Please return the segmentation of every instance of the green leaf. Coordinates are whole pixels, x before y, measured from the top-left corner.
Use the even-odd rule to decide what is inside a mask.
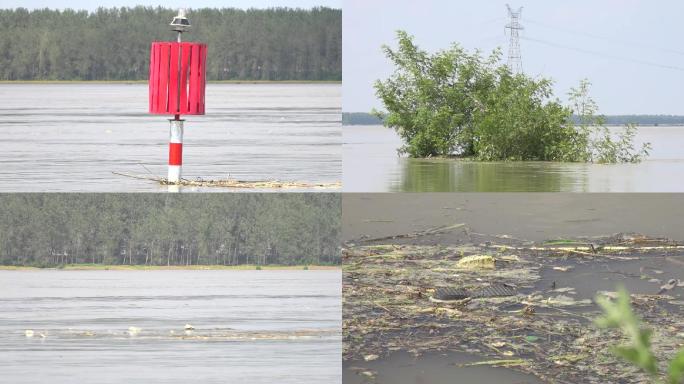
[[[651,331],[646,329],[641,328],[640,321],[632,311],[630,296],[624,288],[619,288],[616,302],[611,302],[608,298],[601,296],[596,297],[596,301],[603,310],[604,315],[594,321],[598,326],[606,328],[619,328],[629,339],[629,344],[622,346],[617,346],[612,349],[615,354],[631,362],[651,375],[657,375],[657,361],[651,350],[650,337],[651,339]]]
[[[684,376],[684,348],[681,348],[675,356],[671,361],[668,368],[668,383],[673,384],[680,384]]]
[[[640,346],[619,346],[613,348],[613,352],[617,355],[634,364],[649,374],[653,375],[657,374],[657,364],[655,358],[649,349],[645,349]]]

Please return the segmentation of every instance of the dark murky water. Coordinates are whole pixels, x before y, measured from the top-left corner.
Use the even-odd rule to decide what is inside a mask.
[[[364,376],[360,373],[358,368],[373,371],[377,374],[375,383],[382,384],[459,384],[482,383],[513,384],[539,384],[543,382],[533,376],[520,373],[508,368],[484,366],[459,367],[458,364],[464,364],[487,360],[478,356],[455,352],[426,354],[416,359],[407,353],[400,352],[392,355],[387,359],[369,362],[345,363],[343,378],[344,384],[360,384],[368,382]]]
[[[66,192],[77,191],[118,192],[144,191],[157,192],[167,190],[152,181],[131,179],[111,174],[117,172],[162,176],[167,173],[169,124],[167,116],[147,114],[147,84],[1,84],[0,89],[0,129],[2,133],[0,144],[0,190],[9,192],[60,191]],[[183,177],[189,179],[237,178],[243,180],[274,180],[328,183],[341,181],[341,139],[340,84],[207,84],[206,116],[186,116]]]
[[[448,159],[412,159],[397,156],[396,150],[402,145],[402,141],[393,130],[378,126],[343,126],[344,149],[343,182],[344,191],[353,192],[448,192],[603,192],[684,192],[684,127],[641,127],[636,138],[637,143],[651,142],[653,149],[648,160],[638,164],[615,164],[611,165],[541,162],[478,162]]]
[[[542,289],[548,288],[553,282],[557,288],[570,287],[574,289],[572,297],[578,300],[594,300],[598,291],[615,291],[617,287],[623,287],[633,294],[652,295],[658,294],[661,286],[671,279],[684,279],[684,258],[680,255],[668,255],[664,250],[661,255],[656,256],[640,255],[631,255],[640,258],[635,260],[598,260],[582,264],[575,263],[570,260],[558,261],[552,261],[542,270],[542,277],[537,286]],[[684,299],[684,288],[678,287],[666,293],[678,301]],[[552,266],[572,267],[569,271],[552,270]],[[598,308],[592,305],[593,310]],[[684,310],[683,306],[678,310]]]
[[[137,382],[154,383],[334,383],[341,381],[341,300],[340,295],[341,275],[339,271],[46,271],[0,271],[0,381],[11,383]],[[185,324],[191,324],[196,329],[186,335]],[[138,334],[131,334],[130,327],[140,328]],[[26,337],[26,330],[34,331],[33,337]]]

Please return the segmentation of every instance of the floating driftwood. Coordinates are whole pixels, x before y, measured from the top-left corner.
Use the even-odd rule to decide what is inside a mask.
[[[458,224],[448,225],[431,228],[423,231],[414,232],[406,234],[391,235],[373,238],[365,237],[359,240],[359,242],[367,243],[380,241],[387,240],[406,239],[415,238],[423,236],[432,235],[453,231],[457,229],[462,229],[467,230],[466,224],[460,223]]]
[[[183,179],[178,183],[170,183],[166,178],[154,176],[132,174],[120,172],[112,172],[114,174],[131,178],[145,180],[154,181],[162,185],[171,185],[197,187],[212,187],[242,189],[337,189],[341,188],[341,182],[327,183],[311,183],[292,181],[281,181],[277,180],[263,181],[249,181],[233,179],[197,179],[193,180]]]
[[[507,360],[492,360],[473,362],[472,363],[458,364],[459,367],[468,367],[488,365],[489,366],[507,367],[523,365],[527,362],[522,359],[509,359]]]
[[[461,223],[418,232],[373,238],[366,237],[346,243],[343,250],[343,359],[366,370],[367,361],[385,358],[398,351],[406,351],[417,356],[427,353],[453,351],[479,354],[484,360],[470,365],[503,366],[533,374],[546,381],[564,383],[643,383],[650,379],[614,355],[610,348],[623,342],[621,333],[598,329],[592,322],[601,312],[593,301],[595,292],[586,292],[594,283],[612,276],[639,281],[644,290],[630,295],[635,311],[653,331],[653,349],[661,362],[670,359],[684,342],[683,300],[679,298],[681,287],[658,294],[658,288],[675,270],[664,272],[653,268],[655,262],[671,259],[684,262],[684,247],[681,243],[635,235],[619,235],[562,242],[558,244],[536,243],[504,236],[475,233]],[[451,287],[469,292],[478,292],[502,284],[515,288],[516,294],[499,297],[481,297],[474,295],[458,301],[445,302],[433,299],[438,290]],[[488,268],[462,268],[474,261],[486,261]],[[566,286],[555,286],[560,273]],[[626,272],[640,267],[640,272]],[[601,292],[606,297],[612,292]]]

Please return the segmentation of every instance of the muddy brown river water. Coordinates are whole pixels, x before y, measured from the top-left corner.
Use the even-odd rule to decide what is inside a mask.
[[[71,192],[76,191],[99,192],[160,192],[168,189],[152,181],[133,179],[111,174],[117,172],[166,177],[169,127],[168,116],[148,114],[148,90],[146,84],[0,84],[0,129],[2,133],[0,144],[0,192]],[[206,92],[206,116],[186,116],[183,156],[183,177],[187,179],[219,179],[299,181],[309,183],[335,183],[341,180],[341,139],[340,84],[215,84],[209,83]],[[188,191],[226,191],[219,188],[184,188]]]
[[[133,382],[158,383],[334,383],[340,381],[340,271],[274,271],[205,271],[195,270],[107,271],[20,270],[0,272],[0,383],[110,383]],[[191,324],[195,330],[185,331],[185,324]],[[32,337],[25,336],[28,329],[34,332]]]
[[[638,148],[642,142],[651,142],[653,150],[647,160],[638,164],[597,164],[538,162],[482,162],[448,159],[415,159],[397,156],[397,149],[402,146],[402,141],[393,130],[379,126],[343,126],[344,154],[343,187],[345,192],[684,192],[684,127],[675,126],[639,127],[635,141]]]

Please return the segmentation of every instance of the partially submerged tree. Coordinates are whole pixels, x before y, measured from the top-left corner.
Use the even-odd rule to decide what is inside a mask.
[[[611,132],[605,125],[605,118],[598,114],[598,106],[589,94],[590,83],[587,79],[583,79],[578,88],[572,88],[568,96],[576,120],[580,143],[578,150],[584,149],[583,161],[588,161],[602,163],[637,163],[647,157],[651,148],[650,143],[644,143],[641,148],[637,151],[634,145],[634,138],[636,134],[636,124],[626,124],[621,132]]]
[[[581,161],[577,147],[581,141],[570,123],[571,111],[555,100],[550,100],[552,82],[546,79],[537,80],[521,75],[513,75],[503,66],[496,69],[496,82],[489,92],[479,96],[483,107],[476,111],[473,126],[475,149],[474,157],[480,160],[541,160],[564,161]]]
[[[376,92],[388,111],[387,115],[375,112],[384,118],[385,125],[396,129],[406,144],[400,151],[415,157],[445,156],[457,152],[467,156],[475,155],[475,145],[473,132],[473,120],[475,111],[483,107],[479,95],[489,94],[495,82],[494,77],[495,66],[499,59],[499,53],[495,52],[489,58],[483,58],[477,53],[470,55],[456,44],[450,49],[431,55],[417,47],[406,32],[398,31],[399,49],[395,51],[387,46],[382,47],[385,53],[396,65],[398,70],[388,80],[375,82]]]
[[[638,162],[647,154],[648,144],[637,153],[633,144],[635,127],[629,126],[615,138],[597,115],[597,106],[588,95],[589,82],[584,81],[571,94],[572,107],[563,106],[553,95],[551,80],[531,78],[522,74],[512,74],[506,66],[500,64],[501,54],[497,49],[485,58],[477,51],[471,54],[456,44],[449,48],[432,54],[420,49],[406,32],[398,31],[398,49],[383,46],[384,53],[397,66],[391,78],[375,83],[376,93],[388,112],[373,112],[383,118],[385,126],[394,128],[406,143],[399,151],[413,157],[454,156],[470,157],[480,160],[517,160],[623,162]],[[573,112],[580,117],[577,125],[573,119]]]

